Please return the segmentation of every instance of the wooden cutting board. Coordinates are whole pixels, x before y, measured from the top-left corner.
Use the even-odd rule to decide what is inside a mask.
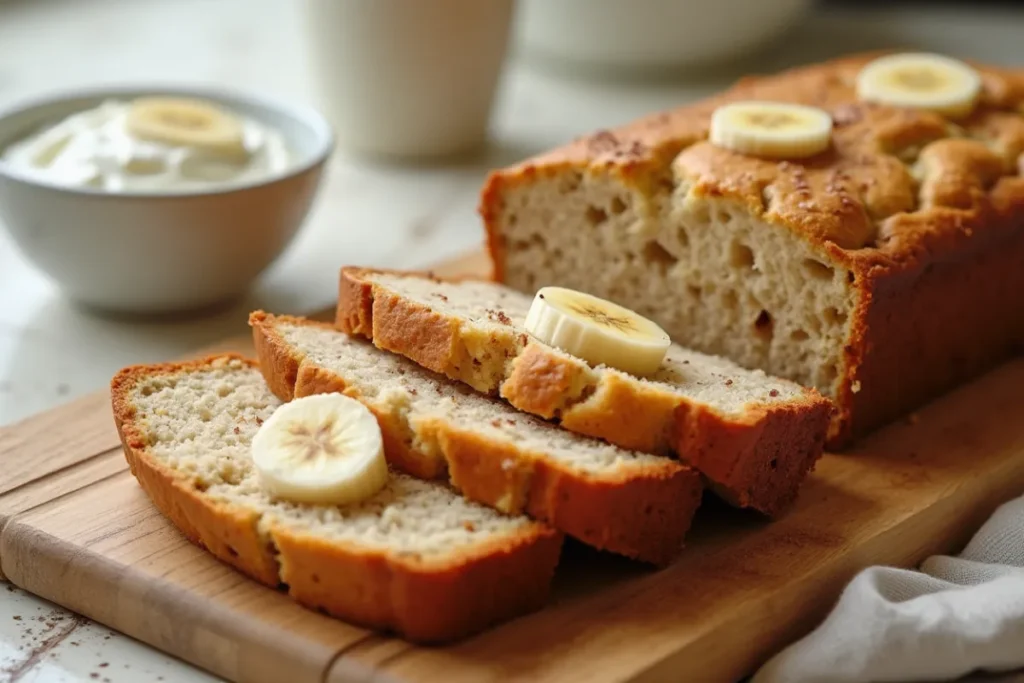
[[[491,681],[727,681],[749,674],[770,655],[811,628],[831,607],[846,581],[860,568],[876,563],[912,566],[930,554],[956,550],[998,504],[1024,491],[1024,362],[1018,359],[932,404],[911,419],[895,424],[842,455],[825,455],[790,514],[773,524],[706,499],[681,558],[660,572],[569,543],[557,576],[551,606],[448,648],[421,648],[302,609],[284,595],[251,582],[190,544],[154,509],[126,469],[104,391],[30,419],[0,433],[0,568],[12,583],[232,680],[274,683],[312,681],[464,682]],[[479,254],[436,269],[444,275],[484,273],[484,261]],[[219,346],[219,350],[252,351],[244,320],[239,323],[240,336]]]

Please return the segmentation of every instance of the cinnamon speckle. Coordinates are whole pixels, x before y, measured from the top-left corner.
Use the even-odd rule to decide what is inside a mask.
[[[447,296],[441,293],[433,293],[432,296],[446,302],[449,300]]]
[[[237,426],[236,425],[233,429],[233,433],[237,435],[240,434],[241,429]]]
[[[103,662],[98,664],[98,667],[103,668],[110,666],[108,662]]]
[[[486,309],[487,317],[491,320],[506,325],[511,325],[512,321],[504,311],[492,309]]]
[[[263,419],[257,416],[256,419],[257,426],[258,425],[262,425],[264,421]]]
[[[521,345],[525,346],[528,342],[528,337],[526,333],[521,333],[519,338]]]
[[[618,139],[614,134],[607,130],[599,130],[587,139],[587,146],[589,151],[594,154],[598,154],[606,152],[613,151],[619,143]]]
[[[771,389],[769,392],[769,396],[773,397],[777,397],[779,395],[779,391],[776,389]]]
[[[859,121],[863,118],[863,111],[858,105],[852,104],[844,104],[834,109],[832,113],[832,118],[835,125],[840,126],[850,125]]]
[[[475,526],[472,522],[468,521],[464,521],[463,524],[464,529],[471,532],[475,531]]]
[[[638,140],[634,140],[623,155],[636,158],[642,158],[646,153],[647,149],[645,145]]]
[[[725,385],[727,386],[731,386],[734,382],[731,378],[729,378],[725,380]]]
[[[22,620],[22,616],[20,615],[14,615],[13,618],[16,621],[20,621]]]
[[[497,428],[501,426],[501,421],[498,419],[494,419],[491,421],[491,425]]]
[[[413,387],[409,387],[408,390],[409,393],[414,396],[418,394],[418,391]]]

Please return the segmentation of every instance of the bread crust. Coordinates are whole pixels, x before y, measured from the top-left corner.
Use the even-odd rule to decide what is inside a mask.
[[[821,454],[833,405],[811,389],[790,402],[759,405],[739,417],[723,415],[706,406],[652,384],[628,380],[615,373],[603,373],[598,386],[580,390],[582,367],[546,346],[499,335],[492,336],[490,354],[507,357],[506,372],[493,382],[477,383],[476,389],[497,393],[518,409],[546,418],[559,418],[563,427],[575,432],[599,438],[624,448],[662,455],[673,455],[700,471],[719,494],[732,504],[754,509],[773,518],[785,513],[796,498],[800,486]],[[409,358],[434,371],[465,382],[462,331],[456,320],[436,321],[441,315],[368,280],[368,274],[390,272],[345,266],[342,270],[336,322],[344,331],[370,337],[376,345]]]
[[[802,239],[829,264],[849,270],[857,302],[842,350],[845,364],[836,393],[837,410],[828,445],[837,449],[1006,358],[1024,343],[1024,309],[1011,307],[992,293],[1020,292],[1024,255],[1024,181],[1018,159],[1024,148],[1024,72],[971,63],[982,75],[983,90],[977,110],[954,126],[939,115],[858,102],[854,86],[856,73],[883,52],[853,55],[772,75],[744,78],[726,91],[694,104],[647,116],[609,131],[600,131],[489,175],[480,193],[479,212],[485,224],[486,245],[497,282],[505,281],[506,247],[501,225],[506,192],[530,185],[536,179],[572,174],[607,178],[642,197],[641,213],[652,217],[682,181],[698,196],[727,199],[747,206],[751,214]],[[720,149],[707,141],[710,116],[718,105],[741,99],[765,99],[808,104],[828,110],[835,121],[832,149],[808,162],[768,161]]]
[[[114,417],[131,470],[156,507],[195,544],[264,585],[285,587],[296,602],[368,628],[394,631],[414,643],[442,643],[471,635],[494,623],[536,610],[546,601],[561,547],[562,534],[540,524],[530,524],[521,534],[485,541],[459,556],[436,559],[413,557],[350,543],[330,542],[309,534],[298,533],[273,519],[266,520],[261,536],[261,513],[207,499],[192,477],[170,469],[148,454],[146,434],[135,421],[135,409],[131,401],[131,390],[141,378],[200,370],[213,364],[237,359],[254,368],[255,362],[234,354],[224,354],[187,362],[128,367],[118,372],[110,383]]]
[[[439,418],[419,418],[411,425],[405,417],[371,409],[380,420],[387,444],[401,439],[389,439],[388,433],[397,429],[403,435],[414,431],[422,450],[418,454],[408,449],[393,460],[400,467],[430,451],[443,456],[452,482],[467,497],[510,514],[526,513],[590,545],[659,566],[667,565],[679,552],[699,503],[703,486],[699,475],[692,469],[670,459],[598,478],[577,472],[521,445],[514,447],[484,438],[470,425],[458,425]],[[297,365],[293,396],[339,391],[360,399],[339,375],[299,358],[274,327],[276,321],[298,324],[324,326],[320,323],[289,317],[275,317],[258,310],[249,317],[264,371],[272,373]],[[272,387],[282,380],[272,377],[267,380]]]
[[[260,537],[257,527],[260,516],[254,512],[221,504],[205,497],[195,478],[169,468],[147,453],[148,440],[145,432],[134,420],[136,412],[131,400],[131,391],[137,382],[147,377],[185,373],[206,368],[215,360],[239,360],[251,365],[249,361],[236,354],[225,354],[186,362],[130,366],[119,371],[111,380],[111,389],[113,416],[131,472],[157,508],[180,529],[191,542],[207,550],[219,559],[266,585],[276,587],[279,583],[277,563],[274,550]]]

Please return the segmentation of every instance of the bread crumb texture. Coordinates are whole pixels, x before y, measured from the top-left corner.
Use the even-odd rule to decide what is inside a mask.
[[[564,468],[596,478],[606,477],[616,479],[648,469],[663,469],[666,460],[658,456],[629,451],[598,440],[569,432],[543,420],[516,410],[503,401],[486,397],[459,383],[450,381],[400,356],[382,351],[364,341],[321,326],[278,323],[275,327],[287,343],[300,351],[308,361],[341,376],[362,401],[381,410],[402,414],[412,427],[415,450],[432,451],[431,445],[419,441],[416,425],[422,421],[439,419],[458,428],[471,430],[490,443],[508,446],[521,451],[539,454],[556,461]]]
[[[493,540],[495,536],[517,535],[535,523],[525,518],[506,516],[462,498],[443,485],[421,481],[393,471],[386,488],[362,503],[344,506],[298,504],[271,500],[261,488],[248,451],[254,434],[280,403],[270,392],[258,370],[238,360],[216,362],[202,370],[142,376],[131,390],[129,399],[136,409],[135,423],[148,438],[146,452],[168,467],[194,477],[195,486],[211,500],[237,506],[260,514],[259,530],[266,538],[269,525],[280,526],[296,533],[306,532],[330,542],[347,542],[401,556],[412,556],[427,562],[455,556],[479,542]]]
[[[421,305],[458,322],[462,329],[463,338],[469,338],[466,354],[470,356],[469,371],[495,380],[470,380],[471,384],[494,384],[485,389],[494,390],[508,372],[506,354],[488,349],[504,345],[490,342],[507,338],[510,345],[520,348],[531,340],[526,335],[525,320],[532,301],[532,296],[495,283],[467,281],[457,283],[431,280],[415,276],[371,271],[362,275],[365,279],[390,290],[408,301]],[[794,383],[766,375],[762,370],[748,370],[727,359],[698,352],[673,344],[669,349],[659,371],[648,378],[638,378],[609,367],[584,368],[584,374],[591,375],[588,385],[600,385],[602,373],[611,373],[627,381],[648,384],[697,402],[711,405],[722,415],[740,415],[754,404],[782,404],[804,395],[804,389]],[[579,360],[553,348],[554,353],[577,365],[585,365]]]

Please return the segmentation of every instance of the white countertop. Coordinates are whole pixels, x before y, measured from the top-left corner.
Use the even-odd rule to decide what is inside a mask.
[[[727,83],[750,65],[674,83],[604,84],[544,75],[513,61],[502,86],[492,148],[477,160],[454,166],[410,168],[366,164],[336,153],[307,225],[286,255],[268,272],[244,302],[203,319],[156,323],[99,318],[69,306],[42,275],[26,264],[0,229],[0,426],[104,387],[112,374],[125,364],[166,360],[245,329],[245,315],[253,308],[300,313],[328,306],[334,296],[338,266],[344,262],[417,268],[480,245],[482,235],[474,207],[485,169],[509,163],[583,133],[706,94]],[[90,0],[86,9],[82,0],[0,0],[0,108],[27,96],[69,86],[133,80],[223,83],[309,101],[314,97],[306,76],[297,3],[287,0]],[[190,681],[217,680],[190,666],[5,584],[0,586],[0,683],[68,681]],[[756,59],[752,69],[769,71],[786,64],[820,59],[839,52],[895,45],[922,47],[1004,64],[1024,61],[1020,48],[1024,10],[940,9],[921,4],[903,11],[876,9],[814,15],[770,56]]]

